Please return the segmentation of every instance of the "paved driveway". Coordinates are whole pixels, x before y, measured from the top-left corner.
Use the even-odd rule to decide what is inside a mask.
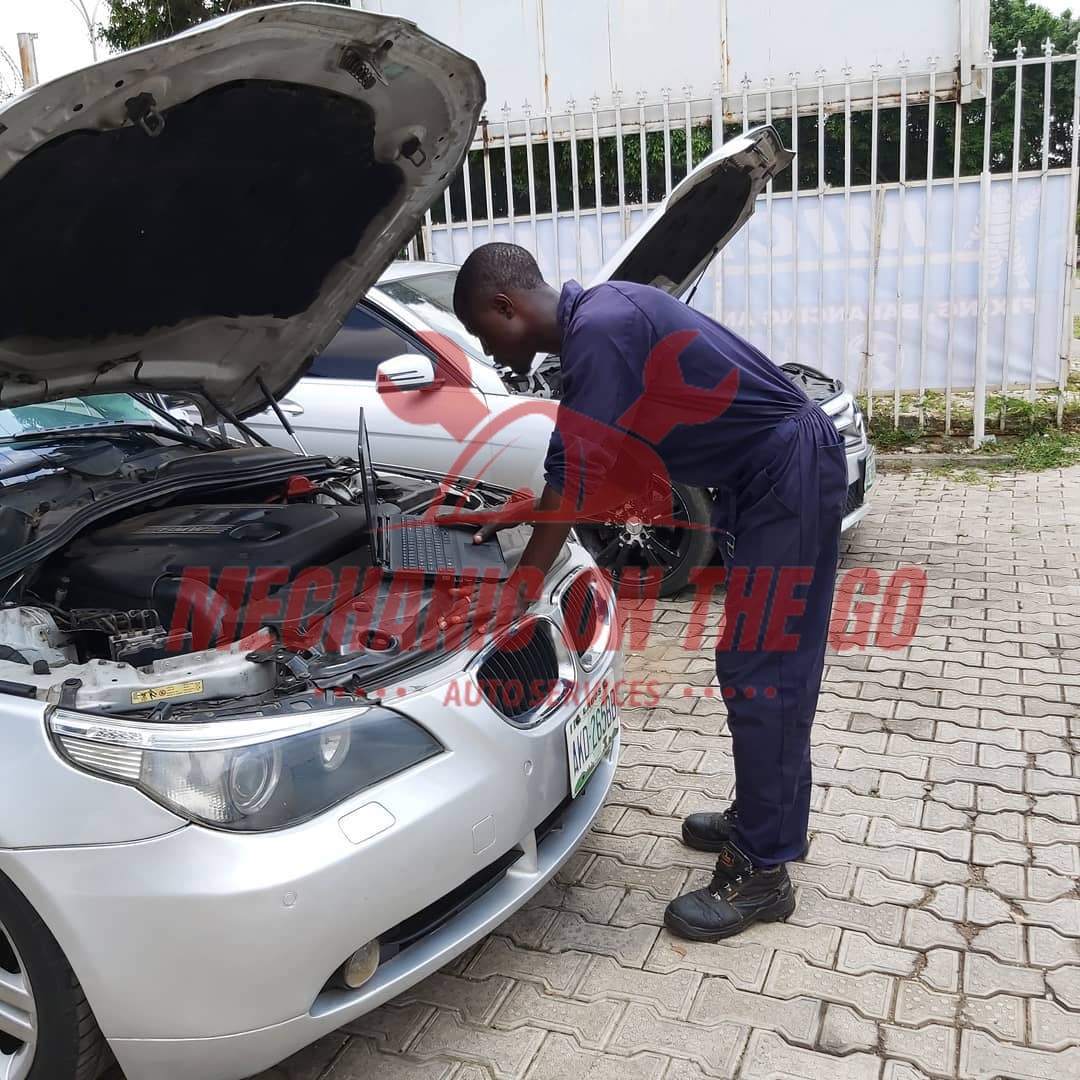
[[[873,513],[848,542],[842,569],[875,571],[882,588],[897,568],[925,570],[927,589],[915,638],[895,652],[873,644],[831,657],[815,738],[816,781],[809,861],[792,869],[800,901],[789,925],[759,928],[726,945],[691,945],[660,930],[665,901],[708,878],[710,859],[685,849],[677,839],[681,816],[729,795],[734,781],[721,701],[705,694],[713,672],[710,656],[683,650],[692,599],[660,605],[651,644],[630,668],[662,685],[659,706],[628,711],[620,776],[597,830],[553,886],[500,932],[411,993],[266,1075],[300,1080],[489,1080],[493,1077],[538,1080],[695,1080],[700,1077],[914,1080],[921,1077],[1072,1079],[1080,1077],[1080,641],[1080,469],[966,485],[923,474],[881,476]],[[884,599],[865,599],[871,632]]]

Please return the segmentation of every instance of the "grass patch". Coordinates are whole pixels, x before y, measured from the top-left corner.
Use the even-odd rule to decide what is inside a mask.
[[[869,424],[869,437],[874,446],[884,452],[898,450],[916,443],[919,437],[918,432],[893,427],[891,417],[885,417],[875,416]]]
[[[1016,468],[1031,471],[1038,471],[1063,468],[1080,462],[1080,435],[1055,430],[1040,434],[1033,434],[1020,441],[1013,450],[1013,457]]]

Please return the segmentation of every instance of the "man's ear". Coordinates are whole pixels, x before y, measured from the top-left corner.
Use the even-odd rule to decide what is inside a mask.
[[[515,313],[514,303],[510,297],[505,294],[496,294],[492,299],[492,305],[499,315],[507,319],[512,318]]]

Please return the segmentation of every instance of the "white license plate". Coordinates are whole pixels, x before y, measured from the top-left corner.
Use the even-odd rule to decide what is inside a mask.
[[[864,492],[868,491],[874,483],[876,479],[876,458],[872,449],[868,454],[865,464]]]
[[[581,709],[567,722],[566,731],[572,797],[576,798],[581,792],[596,768],[609,751],[619,728],[619,709],[613,689],[606,685]]]

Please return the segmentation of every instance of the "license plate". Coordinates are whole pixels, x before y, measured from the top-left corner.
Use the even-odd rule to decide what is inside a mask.
[[[566,731],[572,798],[578,797],[599,764],[609,751],[619,728],[619,710],[613,689],[606,686],[567,722]]]
[[[876,458],[872,449],[868,454],[865,464],[864,485],[864,492],[869,490],[876,480]]]

